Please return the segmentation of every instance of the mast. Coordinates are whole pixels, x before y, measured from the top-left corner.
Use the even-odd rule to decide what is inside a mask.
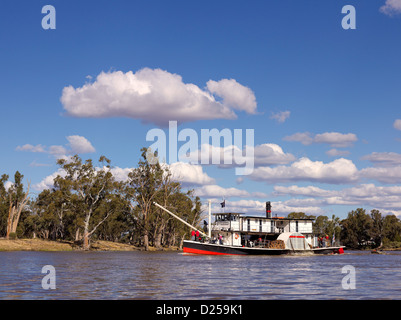
[[[155,202],[152,203],[154,204],[168,213],[174,217],[188,226],[193,229],[197,231],[200,231],[198,232],[206,237],[209,237],[206,234],[199,230],[195,227],[191,225],[187,222],[176,215],[168,210],[157,203]]]
[[[211,238],[211,229],[212,225],[211,220],[211,200],[209,200],[209,218],[208,233],[208,237]]]

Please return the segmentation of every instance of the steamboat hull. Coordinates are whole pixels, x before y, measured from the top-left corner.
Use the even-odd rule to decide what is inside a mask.
[[[285,249],[277,249],[259,248],[255,248],[236,246],[231,246],[198,242],[194,241],[184,241],[183,248],[183,252],[192,254],[215,255],[278,255],[287,254],[291,252],[291,250]]]
[[[184,240],[183,248],[183,252],[189,254],[216,255],[281,255],[299,253],[308,254],[337,254],[342,253],[342,247],[334,247],[320,248],[305,250],[277,249],[265,248],[249,247],[233,246],[205,243],[194,241]]]

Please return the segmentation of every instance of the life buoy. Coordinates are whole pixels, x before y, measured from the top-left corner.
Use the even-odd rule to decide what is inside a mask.
[[[239,235],[237,234],[235,234],[235,239],[238,239],[239,237]]]

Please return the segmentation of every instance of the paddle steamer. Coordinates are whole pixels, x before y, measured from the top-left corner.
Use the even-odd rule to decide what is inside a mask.
[[[238,213],[217,213],[212,215],[215,217],[213,225],[209,223],[208,235],[192,226],[163,207],[155,203],[158,206],[181,221],[200,233],[202,236],[197,239],[189,240],[184,240],[182,252],[192,254],[223,255],[276,255],[300,253],[309,254],[338,254],[343,253],[343,246],[330,246],[327,244],[320,248],[316,237],[313,233],[312,226],[313,219],[309,218],[289,218],[272,216],[270,202],[266,202],[266,217],[245,215]],[[209,222],[212,222],[211,205],[209,201]]]

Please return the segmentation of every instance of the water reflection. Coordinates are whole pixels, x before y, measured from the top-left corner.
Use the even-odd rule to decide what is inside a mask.
[[[138,252],[0,252],[0,271],[2,276],[0,283],[0,299],[401,299],[401,284],[400,253],[396,252],[385,255],[372,255],[368,253],[360,253],[329,256],[251,256],[247,257],[183,255],[175,252],[148,253]],[[42,266],[51,264],[56,268],[56,290],[43,290],[40,282],[44,276],[41,272]],[[353,265],[356,270],[356,290],[344,290],[341,285],[341,281],[344,276],[340,271],[344,265]]]

